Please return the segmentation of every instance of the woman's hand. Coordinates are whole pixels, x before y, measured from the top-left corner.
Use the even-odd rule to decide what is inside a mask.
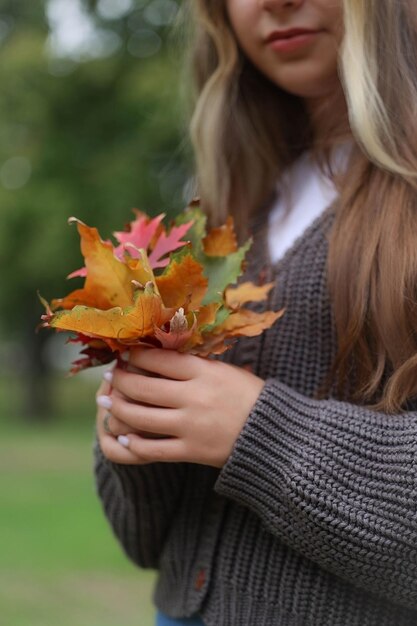
[[[103,407],[98,406],[96,418],[96,428],[98,440],[103,454],[110,460],[116,463],[123,464],[143,464],[143,461],[130,451],[118,443],[117,437],[132,432],[132,427],[122,422],[110,414],[108,410]],[[96,400],[100,397],[107,397],[111,394],[112,388],[110,382],[103,381],[98,390],[96,396]],[[107,427],[112,431],[106,431],[105,424],[107,422]]]
[[[230,455],[234,445],[264,385],[264,380],[240,368],[217,361],[205,360],[198,357],[160,349],[143,349],[130,352],[130,364],[149,373],[145,376],[115,367],[111,383],[112,388],[102,387],[96,402],[113,415],[108,424],[115,435],[122,434],[121,445],[114,436],[104,432],[103,423],[104,414],[98,410],[98,428],[102,450],[109,459],[119,463],[190,462],[222,467]],[[156,434],[159,438],[147,438],[144,433]]]

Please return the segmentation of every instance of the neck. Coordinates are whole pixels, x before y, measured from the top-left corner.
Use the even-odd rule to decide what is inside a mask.
[[[314,135],[314,146],[319,148],[331,141],[333,143],[342,143],[352,138],[349,121],[347,103],[341,86],[333,90],[330,96],[318,98],[305,98],[305,104],[313,127]]]

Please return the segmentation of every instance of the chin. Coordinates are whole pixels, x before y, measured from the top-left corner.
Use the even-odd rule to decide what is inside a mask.
[[[340,82],[336,81],[333,76],[331,80],[320,79],[318,77],[314,79],[305,80],[301,82],[297,81],[291,82],[289,81],[285,84],[282,82],[275,81],[277,85],[292,95],[305,99],[324,99],[333,95],[340,87]]]

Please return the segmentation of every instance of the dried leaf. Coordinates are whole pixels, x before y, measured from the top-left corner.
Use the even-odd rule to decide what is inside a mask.
[[[230,337],[241,336],[247,336],[251,337],[259,335],[265,330],[271,327],[284,313],[284,308],[277,312],[267,311],[258,313],[247,309],[241,309],[232,313],[221,325],[214,329],[214,334],[224,334]]]
[[[87,275],[84,287],[74,291],[64,298],[52,301],[52,308],[56,310],[58,308],[69,309],[79,305],[105,310],[117,306],[124,308],[132,304],[133,300],[134,289],[133,280],[143,284],[155,280],[147,259],[145,251],[141,251],[141,263],[136,262],[133,268],[115,258],[113,247],[110,242],[102,241],[96,228],[91,228],[72,217],[72,222],[76,222],[81,239],[81,251],[85,259]]]
[[[184,246],[187,242],[182,241],[182,239],[188,231],[192,225],[192,221],[178,226],[173,226],[167,235],[165,231],[161,232],[149,257],[150,264],[153,269],[165,267],[169,264],[169,258],[166,258],[168,254]]]
[[[204,266],[204,275],[208,278],[209,284],[203,303],[207,304],[213,301],[222,302],[224,290],[230,285],[236,283],[237,279],[242,275],[245,256],[251,245],[251,241],[248,241],[235,252],[223,257],[209,256],[205,255],[198,261]]]
[[[236,309],[249,302],[257,302],[264,301],[275,284],[272,282],[261,286],[257,286],[251,282],[245,282],[236,287],[230,287],[225,290],[225,301],[226,305],[233,309]]]
[[[230,215],[225,224],[217,228],[213,228],[207,236],[203,240],[203,249],[205,254],[209,256],[226,256],[237,251],[238,248],[236,235],[234,229],[234,223],[233,219]]]
[[[171,319],[169,323],[169,330],[167,331],[157,328],[155,330],[155,336],[160,341],[162,348],[174,350],[179,350],[186,344],[193,334],[196,323],[195,315],[192,312],[188,317],[184,313],[184,309],[180,308]]]
[[[178,261],[173,260],[162,276],[156,277],[156,284],[158,288],[165,306],[177,309],[184,307],[186,312],[198,309],[206,293],[208,284],[208,280],[203,274],[203,268],[193,257],[189,252],[181,257]]]
[[[175,221],[178,226],[186,223],[190,223],[192,224],[187,234],[187,238],[191,245],[195,257],[199,260],[204,253],[203,248],[203,240],[206,235],[206,229],[207,217],[200,209],[198,200],[193,200],[185,210],[177,216]]]
[[[247,302],[264,302],[273,286],[273,282],[259,287],[249,281],[233,287],[243,272],[245,256],[251,241],[238,248],[231,217],[223,227],[206,232],[206,218],[195,201],[176,221],[168,234],[162,223],[163,214],[153,219],[139,212],[127,231],[114,233],[119,245],[116,249],[110,242],[101,240],[97,231],[76,220],[81,239],[81,248],[86,264],[85,269],[74,272],[71,276],[85,276],[84,288],[73,291],[65,298],[53,301],[53,309],[41,298],[47,312],[42,316],[43,326],[75,332],[76,336],[72,341],[82,344],[83,348],[79,359],[74,363],[73,372],[95,365],[109,362],[130,348],[156,346],[206,356],[222,354],[238,336],[257,336],[280,318],[284,311],[266,311],[259,313],[241,307]],[[158,268],[168,265],[162,275],[155,277],[151,265]],[[187,233],[189,243],[180,240]],[[146,249],[151,251],[149,259]],[[62,310],[54,313],[59,306]]]
[[[166,214],[161,214],[154,218],[153,219],[136,209],[136,219],[128,225],[128,230],[120,232],[115,232],[113,233],[115,237],[120,244],[115,250],[115,254],[119,259],[123,259],[125,244],[130,244],[139,249],[148,249],[165,215]]]
[[[105,310],[84,306],[76,306],[70,311],[57,312],[50,321],[49,325],[54,328],[82,333],[87,336],[98,338],[110,338],[121,342],[138,339],[154,333],[155,328],[163,325],[172,317],[173,311],[163,307],[161,299],[158,295],[146,289],[142,293],[138,291],[133,305],[125,308],[117,307]]]

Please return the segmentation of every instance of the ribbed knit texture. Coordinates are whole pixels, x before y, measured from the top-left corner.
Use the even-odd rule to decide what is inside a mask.
[[[154,599],[160,609],[170,616],[189,616],[199,611],[206,626],[417,626],[417,410],[391,416],[336,399],[314,400],[314,393],[327,372],[337,347],[326,279],[327,239],[334,217],[334,207],[329,207],[305,232],[279,262],[265,276],[277,282],[267,306],[276,310],[285,305],[285,316],[260,338],[242,339],[227,355],[227,360],[250,365],[267,382],[222,470],[190,464],[156,464],[140,467],[113,464],[103,456],[97,443],[94,448],[97,490],[110,524],[128,556],[141,567],[157,568],[160,572]],[[248,276],[257,277],[264,262],[265,238],[258,235]]]

